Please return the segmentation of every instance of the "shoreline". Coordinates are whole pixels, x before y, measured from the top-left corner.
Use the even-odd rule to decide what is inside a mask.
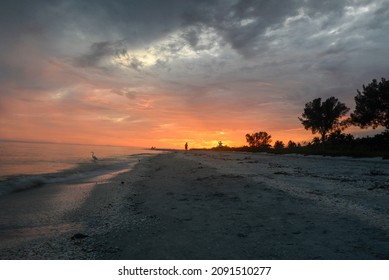
[[[108,183],[95,186],[85,202],[67,216],[67,220],[81,221],[82,227],[68,231],[51,238],[42,238],[21,248],[0,249],[2,258],[23,259],[230,259],[389,259],[389,222],[387,218],[389,213],[389,192],[387,162],[310,157],[211,151],[173,151],[143,159],[129,172],[122,173],[111,179]],[[88,235],[84,238],[72,238],[77,233]],[[32,249],[36,254],[21,254]]]

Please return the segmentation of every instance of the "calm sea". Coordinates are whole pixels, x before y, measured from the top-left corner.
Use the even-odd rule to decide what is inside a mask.
[[[130,169],[139,159],[139,157],[145,156],[159,152],[140,148],[84,145],[59,144],[12,142],[0,142],[0,194],[44,184],[49,183],[56,183],[71,182],[73,179],[78,181],[110,173],[116,173],[121,171]],[[92,160],[91,153],[93,151],[98,159],[97,161]]]

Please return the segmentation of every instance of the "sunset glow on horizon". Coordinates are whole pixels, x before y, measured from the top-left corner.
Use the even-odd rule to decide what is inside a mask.
[[[356,90],[373,80],[389,75],[389,57],[387,53],[389,18],[389,2],[385,0],[367,1],[310,1],[154,1],[93,1],[93,6],[88,1],[4,1],[0,16],[0,139],[50,142],[168,148],[182,148],[187,141],[190,148],[215,147],[221,140],[225,146],[246,146],[245,134],[264,130],[272,135],[272,145],[276,140],[301,142],[311,140],[315,135],[305,130],[298,119],[306,103],[317,97],[326,98],[334,96],[353,110]],[[360,129],[352,128],[345,132],[360,133]]]

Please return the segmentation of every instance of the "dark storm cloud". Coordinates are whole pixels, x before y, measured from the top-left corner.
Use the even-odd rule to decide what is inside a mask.
[[[267,28],[281,24],[286,17],[296,14],[297,4],[293,1],[288,1],[284,2],[276,1],[259,1],[248,0],[229,3],[223,2],[214,2],[212,6],[200,6],[195,10],[183,14],[184,23],[188,25],[201,25],[210,27],[215,29],[224,40],[234,49],[244,56],[250,56],[258,49],[255,45],[265,32]]]
[[[125,54],[127,50],[126,50],[125,46],[122,41],[110,42],[104,41],[106,42],[98,42],[92,44],[88,53],[77,58],[76,62],[79,66],[84,67],[88,67],[95,66],[104,58],[110,56],[115,56]]]
[[[201,32],[197,29],[193,28],[191,29],[182,36],[187,40],[187,41],[191,47],[195,49],[198,45],[199,41],[199,32]]]
[[[146,44],[165,36],[174,30],[182,26],[182,13],[189,12],[195,10],[197,6],[202,6],[205,1],[198,1],[194,0],[186,1],[175,0],[161,1],[152,0],[140,1],[128,1],[124,0],[112,1],[96,0],[98,1],[73,1],[69,8],[78,16],[84,17],[86,22],[93,23],[87,28],[96,28],[102,32],[115,32],[122,36],[122,39],[136,46],[140,44]]]
[[[224,40],[228,44],[239,53],[246,57],[250,57],[261,48],[260,39],[268,28],[280,26],[287,17],[296,15],[299,6],[296,1],[289,1],[283,2],[275,1],[159,1],[93,1],[93,7],[89,9],[87,4],[74,2],[69,9],[74,10],[76,14],[81,12],[87,23],[90,18],[90,24],[88,28],[96,28],[102,33],[117,32],[123,40],[134,47],[150,44],[178,29],[188,27],[189,31],[185,34],[185,38],[193,49],[205,48],[208,46],[198,45],[198,38],[202,28],[213,28]],[[97,53],[91,48],[87,56],[93,58]],[[261,47],[266,46],[263,42]],[[94,44],[99,42],[91,42]]]
[[[296,0],[286,1],[269,1],[241,0],[230,5],[220,2],[215,2],[211,8],[204,6],[194,10],[189,13],[184,13],[184,19],[186,24],[191,25],[203,25],[215,28],[218,32],[230,46],[245,57],[250,57],[267,47],[267,40],[263,35],[270,29],[276,29],[284,24],[286,19],[297,15],[302,8],[308,16],[314,18],[327,15],[321,26],[332,24],[344,13],[345,1],[339,1],[335,0],[329,1],[300,1]]]
[[[73,29],[84,35],[79,45],[86,44],[78,62],[80,66],[97,66],[100,59],[109,55],[113,55],[124,48],[117,50],[118,41],[127,43],[127,48],[139,48],[150,45],[179,29],[188,28],[187,32],[183,35],[189,46],[195,50],[211,48],[212,46],[198,45],[200,35],[204,28],[212,28],[223,39],[223,43],[228,45],[243,57],[248,58],[258,55],[267,50],[272,40],[264,35],[270,30],[274,30],[282,26],[288,18],[294,17],[303,11],[307,18],[321,18],[320,28],[328,28],[337,25],[345,12],[345,7],[352,4],[355,8],[369,1],[340,1],[336,0],[316,1],[293,0],[289,1],[257,1],[251,0],[229,1],[181,1],[177,0],[161,1],[152,0],[142,1],[108,1],[98,0],[96,1],[66,1],[49,3],[45,1],[38,2],[36,6],[50,7],[49,11],[56,14],[57,20],[50,28],[59,34]],[[372,19],[365,25],[378,26],[385,18],[385,2],[381,8],[377,10],[377,16],[381,21]],[[304,34],[298,34],[297,40],[304,44]],[[176,51],[172,48],[172,52]]]
[[[128,1],[124,0],[108,1],[101,0],[89,1],[40,1],[3,1],[0,19],[4,26],[12,27],[4,30],[8,35],[12,34],[16,36],[33,32],[42,32],[48,29],[59,32],[58,36],[71,29],[76,29],[86,35],[97,34],[109,37],[115,34],[119,37],[114,40],[103,40],[90,42],[90,58],[99,59],[98,52],[93,44],[104,42],[112,44],[119,40],[123,40],[136,46],[147,44],[165,36],[174,30],[187,26],[193,26],[186,38],[191,46],[195,48],[197,44],[198,33],[196,28],[203,26],[214,28],[225,41],[234,49],[243,55],[248,56],[253,55],[260,45],[267,45],[263,36],[267,30],[276,28],[282,25],[287,18],[296,16],[302,8],[308,17],[315,18],[325,15],[322,23],[323,27],[337,23],[340,17],[344,14],[346,6],[350,3],[355,6],[368,3],[368,1],[341,1],[337,0],[309,1],[298,0],[282,1],[257,1],[251,0],[229,1],[200,1],[196,0],[184,1],[177,0],[159,1],[154,0],[138,1]],[[383,2],[382,7],[376,11],[377,18],[370,19],[370,27],[378,26],[386,17],[388,2]]]
[[[315,1],[265,1],[241,0],[231,6],[219,3],[212,8],[206,7],[199,8],[184,16],[186,23],[196,25],[205,25],[216,29],[219,34],[232,48],[245,57],[249,58],[259,54],[267,49],[271,41],[268,37],[264,36],[268,30],[275,30],[283,26],[288,18],[292,18],[303,12],[306,19],[299,19],[305,24],[311,24],[307,19],[312,20],[320,19],[320,23],[318,27],[322,30],[329,29],[344,24],[343,20],[348,8],[357,9],[372,2],[368,1],[341,1],[337,0]],[[375,13],[375,17],[369,17],[368,19],[358,18],[361,23],[354,26],[359,30],[349,30],[356,32],[367,32],[369,27],[383,27],[388,21],[388,1],[377,4],[381,5]],[[295,30],[291,29],[289,34],[285,34],[287,38],[295,39],[302,47],[309,43],[306,39],[306,35],[303,30]]]

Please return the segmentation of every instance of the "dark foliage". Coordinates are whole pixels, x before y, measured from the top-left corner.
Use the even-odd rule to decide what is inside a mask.
[[[261,148],[244,146],[242,147],[230,147],[224,146],[221,148],[216,147],[211,149],[217,151],[242,152],[266,152],[278,154],[285,154],[294,153],[308,155],[339,156],[366,157],[382,157],[389,160],[389,131],[376,135],[373,137],[355,138],[349,134],[345,134],[340,131],[333,131],[328,137],[327,141],[323,144],[317,136],[311,143],[304,146],[297,144],[292,141],[288,141],[288,146],[282,149],[270,148],[269,147],[265,149]]]
[[[347,145],[352,144],[354,139],[354,136],[350,134],[345,134],[340,131],[342,130],[337,130],[329,134],[327,141],[328,144],[331,145],[339,145],[337,144]]]
[[[353,141],[353,144],[354,148],[358,148],[359,150],[363,150],[371,152],[389,151],[389,132],[388,130],[384,132],[371,137],[358,138]]]
[[[304,126],[305,129],[310,129],[313,134],[318,133],[321,135],[321,142],[324,143],[326,139],[327,134],[333,131],[344,128],[346,127],[347,123],[346,121],[341,121],[340,118],[346,115],[349,110],[344,103],[339,102],[337,98],[331,97],[321,103],[321,98],[314,99],[314,100],[305,104],[304,112],[301,118],[299,116],[299,119]]]
[[[361,128],[365,128],[370,126],[377,129],[378,126],[382,126],[389,130],[389,81],[382,78],[380,82],[375,79],[369,84],[367,86],[363,85],[363,89],[361,93],[358,89],[357,91],[358,93],[356,97],[355,96],[356,107],[354,111],[351,115],[352,123],[361,127]]]
[[[266,132],[261,131],[259,132],[258,132],[250,134],[246,134],[246,140],[251,148],[252,147],[253,147],[261,149],[266,149],[271,147],[270,144],[272,140],[271,139],[271,135],[270,135]]]
[[[290,140],[289,139],[287,146],[288,149],[293,149],[297,147],[297,144],[294,142]]]
[[[275,149],[279,150],[285,148],[285,144],[281,141],[277,140],[276,142],[275,140],[274,149]]]

